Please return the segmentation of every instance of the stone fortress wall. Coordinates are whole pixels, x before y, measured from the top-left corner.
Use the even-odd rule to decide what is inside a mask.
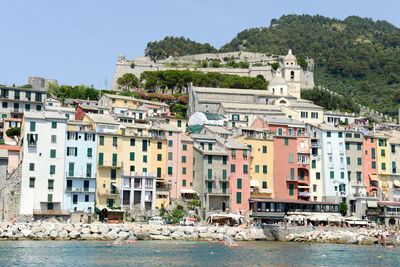
[[[276,55],[267,56],[266,54],[249,52],[229,52],[225,53],[217,53],[213,54],[209,53],[205,54],[191,55],[179,57],[169,57],[168,59],[152,61],[149,57],[138,57],[133,60],[126,59],[124,55],[119,55],[111,85],[111,90],[118,90],[117,79],[126,73],[131,73],[140,78],[140,74],[145,71],[174,70],[189,70],[193,71],[197,70],[205,73],[210,72],[218,72],[224,74],[229,74],[242,76],[255,77],[258,75],[263,75],[266,80],[270,81],[274,76],[274,72],[268,63],[280,62],[282,68],[282,61],[284,56]],[[206,60],[210,61],[215,60],[220,60],[221,63],[225,63],[224,58],[228,58],[236,62],[247,61],[250,65],[249,69],[231,68],[222,67],[220,68],[215,68],[211,67],[203,68],[196,67],[196,65],[199,61]],[[314,77],[313,73],[314,69],[314,60],[307,58],[308,66],[306,70],[301,69],[300,73],[301,89],[310,89],[314,87]],[[130,67],[133,62],[135,64],[134,68]],[[254,64],[263,65],[261,66],[252,66]]]

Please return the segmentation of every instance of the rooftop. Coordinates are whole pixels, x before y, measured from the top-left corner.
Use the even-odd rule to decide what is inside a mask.
[[[117,125],[121,124],[120,122],[116,121],[112,115],[106,114],[94,114],[86,113],[85,116],[86,116],[95,123],[109,124],[113,124]]]
[[[0,85],[0,89],[18,90],[25,91],[31,91],[45,93],[48,91],[46,89],[42,89],[28,88],[13,87],[1,86]]]
[[[54,111],[26,111],[24,112],[24,116],[25,118],[34,119],[41,119],[43,120],[48,119],[52,119],[67,120],[66,116],[60,112]]]

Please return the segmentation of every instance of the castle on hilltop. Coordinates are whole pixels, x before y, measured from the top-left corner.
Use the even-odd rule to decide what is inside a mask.
[[[141,73],[145,71],[174,70],[197,70],[205,73],[210,72],[218,72],[224,74],[229,74],[242,76],[255,77],[261,74],[267,81],[271,81],[276,77],[276,73],[270,64],[279,63],[282,79],[281,80],[286,81],[290,95],[300,98],[300,89],[309,89],[314,87],[314,77],[313,73],[314,67],[314,60],[306,58],[307,67],[303,68],[298,64],[297,59],[292,53],[290,48],[288,54],[283,56],[281,55],[268,55],[260,53],[246,52],[236,52],[199,54],[177,57],[172,57],[162,60],[153,60],[149,57],[138,57],[134,60],[130,60],[126,59],[125,55],[120,55],[117,62],[111,86],[111,90],[120,90],[116,80],[126,73],[131,73],[135,75],[139,78]],[[233,68],[224,66],[218,67],[209,66],[205,67],[200,66],[202,61],[212,62],[214,61],[225,62],[232,61],[237,63],[244,62],[248,62],[248,68]]]

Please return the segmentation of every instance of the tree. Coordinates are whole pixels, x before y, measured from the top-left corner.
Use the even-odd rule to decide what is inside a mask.
[[[344,216],[345,216],[347,212],[347,208],[348,208],[346,203],[345,202],[341,202],[339,207],[340,213]]]
[[[392,72],[388,75],[387,82],[388,84],[392,84],[399,83],[400,81],[400,77],[394,73]]]
[[[6,131],[6,135],[14,140],[18,143],[20,139],[20,134],[21,130],[20,127],[15,127],[11,128]]]
[[[302,67],[303,69],[307,69],[308,65],[307,61],[303,58],[301,57],[300,56],[297,60],[298,65]]]
[[[33,88],[31,84],[26,84],[21,86],[19,87],[21,88]]]
[[[275,72],[279,67],[280,66],[278,62],[273,62],[275,63],[268,63],[272,68]]]
[[[126,73],[117,79],[117,82],[122,89],[128,91],[131,89],[136,88],[138,87],[140,82],[138,78],[135,75],[131,73]]]
[[[132,62],[130,66],[132,69],[135,68],[135,64],[133,63]]]
[[[394,102],[399,103],[400,103],[400,89],[396,90],[392,95],[392,98]]]

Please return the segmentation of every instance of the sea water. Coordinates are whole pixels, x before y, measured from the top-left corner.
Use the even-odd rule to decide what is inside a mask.
[[[230,247],[220,243],[187,241],[146,241],[120,245],[115,246],[112,242],[102,241],[1,241],[0,246],[0,266],[7,266],[247,266],[364,266],[400,266],[400,247],[390,248],[376,248],[372,246],[333,244],[309,243],[268,242],[239,242],[239,247]]]

